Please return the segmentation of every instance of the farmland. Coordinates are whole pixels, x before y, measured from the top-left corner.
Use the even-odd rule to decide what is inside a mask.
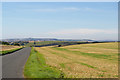
[[[17,46],[5,45],[0,45],[0,54],[5,54],[13,52],[22,48],[21,46]]]
[[[0,45],[2,51],[10,50],[13,49],[20,48],[20,46],[16,46],[6,45]]]
[[[116,42],[112,42],[110,43],[101,43],[87,44],[73,45],[61,47],[49,46],[51,47],[35,47],[34,49],[38,51],[37,55],[36,53],[36,58],[38,61],[38,55],[43,55],[45,64],[50,66],[52,68],[56,70],[58,70],[58,75],[60,74],[59,71],[63,72],[64,74],[64,78],[117,78],[118,76],[118,43]],[[35,77],[38,78],[43,78],[45,77],[40,77],[39,75]],[[29,67],[26,69],[30,70],[30,67]],[[31,60],[29,59],[28,61],[32,61],[32,58]],[[34,73],[34,71],[31,71],[31,73]],[[30,66],[33,68],[35,68],[35,64],[34,67]],[[40,64],[37,65],[41,66]],[[41,63],[40,60],[39,63]],[[28,65],[30,64],[25,64]]]
[[[28,43],[23,46],[27,46],[30,47],[28,46],[33,47],[35,46],[40,47],[46,46],[59,45],[73,45],[83,43],[85,43],[85,41],[32,41]]]
[[[48,44],[59,43],[64,42],[62,41],[38,41],[34,42],[35,41],[31,42],[30,42],[24,46],[29,46],[40,45],[44,45]]]

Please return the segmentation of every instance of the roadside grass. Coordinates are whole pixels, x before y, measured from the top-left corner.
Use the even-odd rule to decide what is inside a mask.
[[[44,56],[35,50],[34,49],[33,47],[30,54],[30,55],[24,68],[24,76],[27,78],[61,78],[62,77],[61,72],[62,71],[58,70],[57,69],[46,64],[46,62]]]
[[[0,55],[3,55],[8,54],[14,52],[23,48],[22,46],[21,48],[19,48],[8,50],[4,51],[0,51]]]

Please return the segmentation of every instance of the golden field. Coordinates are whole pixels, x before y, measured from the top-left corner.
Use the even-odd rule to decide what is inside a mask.
[[[87,44],[73,45],[61,47],[35,47],[35,51],[36,49],[41,55],[42,53],[46,61],[46,65],[47,64],[50,66],[60,70],[63,72],[64,72],[64,78],[117,78],[118,76],[118,43],[116,42],[113,42],[109,43],[101,43]]]
[[[0,45],[0,51],[12,50],[13,49],[21,48],[21,46],[17,46],[7,45]]]

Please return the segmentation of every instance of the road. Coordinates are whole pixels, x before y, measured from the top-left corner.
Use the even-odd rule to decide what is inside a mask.
[[[29,47],[25,48],[24,48],[11,54],[5,55],[2,57],[2,78],[23,78],[23,72],[24,66],[30,54],[31,48]]]

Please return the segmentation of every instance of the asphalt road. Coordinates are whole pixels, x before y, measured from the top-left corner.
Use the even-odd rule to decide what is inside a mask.
[[[6,55],[2,56],[2,78],[23,78],[23,72],[24,66],[30,54],[31,48],[29,47],[25,48],[24,48],[11,54]]]

